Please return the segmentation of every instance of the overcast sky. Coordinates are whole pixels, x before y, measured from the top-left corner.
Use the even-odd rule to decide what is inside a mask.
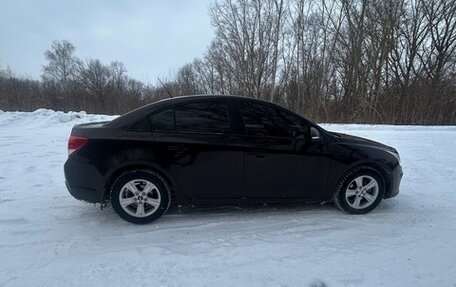
[[[0,66],[4,68],[8,65],[19,75],[38,79],[41,73],[41,67],[45,63],[44,51],[49,49],[53,40],[67,39],[76,46],[76,55],[82,58],[97,58],[106,64],[115,60],[123,62],[131,76],[142,81],[154,83],[158,75],[162,77],[177,70],[181,65],[201,56],[213,37],[213,32],[207,10],[211,0],[135,0],[129,1],[85,0],[81,1],[49,0],[26,1],[22,0],[0,0]]]

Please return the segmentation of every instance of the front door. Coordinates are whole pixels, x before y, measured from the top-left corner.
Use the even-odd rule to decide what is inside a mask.
[[[292,198],[310,198],[319,197],[324,189],[327,178],[329,160],[322,156],[320,143],[311,141],[309,124],[303,119],[287,111],[271,105],[250,101],[240,101],[239,104],[246,132],[244,139],[244,166],[243,197],[253,199],[258,198],[275,199]]]

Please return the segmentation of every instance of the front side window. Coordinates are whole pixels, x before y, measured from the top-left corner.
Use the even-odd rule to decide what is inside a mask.
[[[180,132],[215,133],[227,133],[230,131],[229,122],[226,104],[224,100],[212,100],[210,101],[196,102],[178,106],[174,109],[175,115],[176,130]]]
[[[247,135],[270,137],[295,137],[303,134],[308,131],[308,127],[302,119],[292,114],[272,106],[253,102],[240,102],[240,107]]]

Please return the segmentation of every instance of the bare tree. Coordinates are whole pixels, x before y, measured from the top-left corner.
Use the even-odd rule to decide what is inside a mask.
[[[282,104],[316,121],[336,122],[428,124],[433,123],[456,123],[456,1],[440,0],[260,0],[215,0],[209,9],[212,24],[215,30],[215,37],[204,54],[182,67],[162,85],[145,84],[130,78],[124,65],[118,61],[107,65],[95,59],[81,61],[75,55],[75,48],[69,41],[55,41],[45,55],[47,63],[43,68],[42,82],[19,78],[7,70],[0,70],[0,108],[29,110],[42,105],[58,109],[86,109],[93,112],[121,113],[145,103],[169,97],[168,91],[175,95],[188,94],[235,94],[265,99]]]
[[[51,49],[45,52],[45,57],[49,64],[43,66],[43,80],[53,80],[59,82],[65,83],[74,78],[76,73],[76,69],[78,65],[79,61],[74,55],[75,47],[69,41],[66,40],[54,41],[51,46]]]
[[[94,59],[90,59],[84,62],[86,63],[81,63],[79,67],[78,79],[90,95],[97,99],[97,105],[105,109],[107,100],[107,89],[109,84],[110,78],[110,71],[108,67],[102,64],[100,60]]]
[[[214,3],[210,10],[212,23],[215,28],[218,41],[216,43],[220,44],[226,55],[223,66],[226,70],[224,74],[230,74],[236,85],[229,93],[244,94],[259,98],[273,99],[273,92],[278,73],[280,47],[283,36],[283,30],[285,10],[284,0],[241,0],[237,1],[223,0]]]

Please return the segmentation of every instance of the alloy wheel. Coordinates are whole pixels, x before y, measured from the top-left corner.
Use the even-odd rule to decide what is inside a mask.
[[[126,183],[121,189],[119,196],[119,201],[120,205],[125,212],[132,216],[141,218],[149,216],[157,211],[161,203],[161,198],[160,193],[156,185],[147,180],[141,179],[133,180]]]
[[[376,201],[379,194],[379,184],[375,178],[371,176],[366,175],[362,175],[357,177],[350,182],[347,187],[345,194],[346,200],[349,206],[355,209],[363,209],[368,207]]]

